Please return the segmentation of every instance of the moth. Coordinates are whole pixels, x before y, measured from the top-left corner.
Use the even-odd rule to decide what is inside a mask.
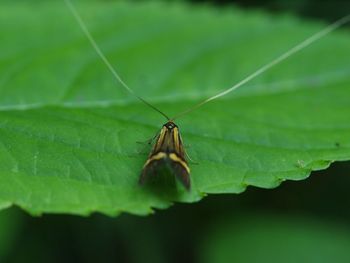
[[[235,90],[263,73],[272,67],[287,59],[291,56],[307,47],[316,41],[350,21],[350,14],[344,17],[327,26],[322,30],[312,35],[283,53],[275,59],[259,68],[254,72],[250,74],[239,82],[231,87],[219,93],[214,95],[182,112],[171,118],[156,107],[138,95],[124,82],[105,56],[90,33],[75,7],[70,0],[65,0],[68,7],[77,21],[80,27],[90,42],[97,54],[105,64],[117,81],[121,84],[124,89],[143,103],[166,118],[167,122],[162,127],[156,139],[153,147],[142,169],[139,181],[142,184],[146,182],[148,177],[157,175],[160,167],[167,166],[175,176],[182,183],[185,188],[189,190],[191,185],[190,174],[190,169],[187,161],[185,157],[185,151],[179,129],[174,120],[195,110],[209,102],[217,99]]]
[[[169,121],[164,124],[159,134],[146,162],[143,167],[140,178],[140,183],[143,184],[146,180],[148,176],[152,176],[156,174],[159,166],[168,166],[173,173],[180,181],[186,189],[190,189],[190,169],[186,160],[185,156],[185,152],[181,136],[178,127],[173,121]]]

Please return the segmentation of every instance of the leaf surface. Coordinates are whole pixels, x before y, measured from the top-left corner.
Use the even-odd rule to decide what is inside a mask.
[[[177,121],[189,155],[199,165],[191,164],[192,192],[187,192],[182,188],[151,190],[138,186],[138,178],[150,148],[136,143],[153,138],[164,122],[162,117],[122,90],[92,49],[63,2],[49,2],[39,3],[3,3],[0,9],[1,36],[0,74],[0,208],[15,204],[34,214],[46,212],[82,214],[97,212],[113,215],[123,212],[143,215],[151,212],[153,208],[167,208],[173,201],[195,202],[208,193],[242,193],[248,185],[273,189],[285,180],[300,180],[306,178],[312,170],[325,169],[333,160],[350,160],[350,78],[349,54],[350,38],[347,30],[333,33],[231,94],[209,104]],[[93,2],[77,3],[78,9],[101,48],[123,78],[135,92],[171,116],[218,92],[230,87],[258,68],[325,26],[321,23],[306,22],[288,15],[270,16],[258,11],[242,11],[238,9],[218,10],[207,7],[195,7],[182,4]]]

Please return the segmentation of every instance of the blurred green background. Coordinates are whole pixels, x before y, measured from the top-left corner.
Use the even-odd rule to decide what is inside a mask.
[[[116,218],[111,218],[96,214],[86,218],[66,215],[44,215],[40,217],[32,217],[17,208],[13,208],[0,212],[0,262],[171,262],[350,262],[350,256],[347,250],[350,246],[350,212],[348,208],[350,201],[348,187],[350,180],[348,174],[350,170],[350,162],[334,163],[331,168],[324,171],[314,172],[309,179],[299,182],[285,182],[279,188],[272,190],[250,188],[242,195],[212,195],[195,204],[176,204],[171,208],[147,217],[139,217],[128,215],[122,215]],[[265,1],[191,1],[193,5],[209,4],[216,8],[230,8],[231,4],[247,9],[262,9],[272,13],[290,13],[310,19],[319,19],[330,22],[350,11],[350,1],[280,0]]]

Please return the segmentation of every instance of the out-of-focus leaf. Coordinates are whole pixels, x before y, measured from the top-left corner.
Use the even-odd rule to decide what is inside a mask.
[[[266,261],[273,263],[284,262],[288,263],[297,262],[307,262],[311,263],[326,262],[350,262],[350,257],[348,250],[350,243],[350,229],[334,223],[324,222],[312,219],[275,216],[266,216],[259,214],[244,218],[240,220],[233,219],[217,225],[206,238],[199,250],[199,254],[202,258],[202,262],[239,262],[252,263]]]
[[[4,258],[6,258],[13,247],[12,246],[16,238],[20,228],[20,217],[18,212],[13,209],[8,209],[10,210],[2,211],[0,213],[0,260],[1,262],[5,262]]]

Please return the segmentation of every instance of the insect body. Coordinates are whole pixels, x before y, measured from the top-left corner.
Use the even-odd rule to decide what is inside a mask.
[[[155,176],[159,171],[159,166],[167,166],[172,173],[176,176],[185,187],[186,189],[190,189],[190,169],[186,161],[185,156],[185,151],[183,145],[181,136],[178,127],[173,121],[169,121],[164,124],[159,134],[146,162],[143,167],[140,179],[140,183],[143,184],[146,180],[148,176]]]
[[[210,97],[188,109],[178,114],[172,118],[169,117],[157,108],[139,96],[131,89],[127,85],[121,78],[100,49],[73,5],[69,0],[64,0],[76,19],[82,30],[99,56],[115,78],[123,87],[128,92],[138,99],[143,103],[162,115],[167,119],[167,123],[163,125],[155,144],[144,166],[141,174],[140,181],[142,183],[150,176],[157,174],[159,167],[164,165],[168,166],[173,173],[183,184],[188,189],[190,189],[190,170],[184,156],[185,153],[178,127],[175,125],[174,120],[197,109],[207,103],[217,99],[235,90],[263,73],[272,67],[278,64],[336,29],[350,21],[350,14],[336,21],[283,53],[275,59],[259,68],[254,72],[250,74],[239,82],[231,87],[217,94]]]

